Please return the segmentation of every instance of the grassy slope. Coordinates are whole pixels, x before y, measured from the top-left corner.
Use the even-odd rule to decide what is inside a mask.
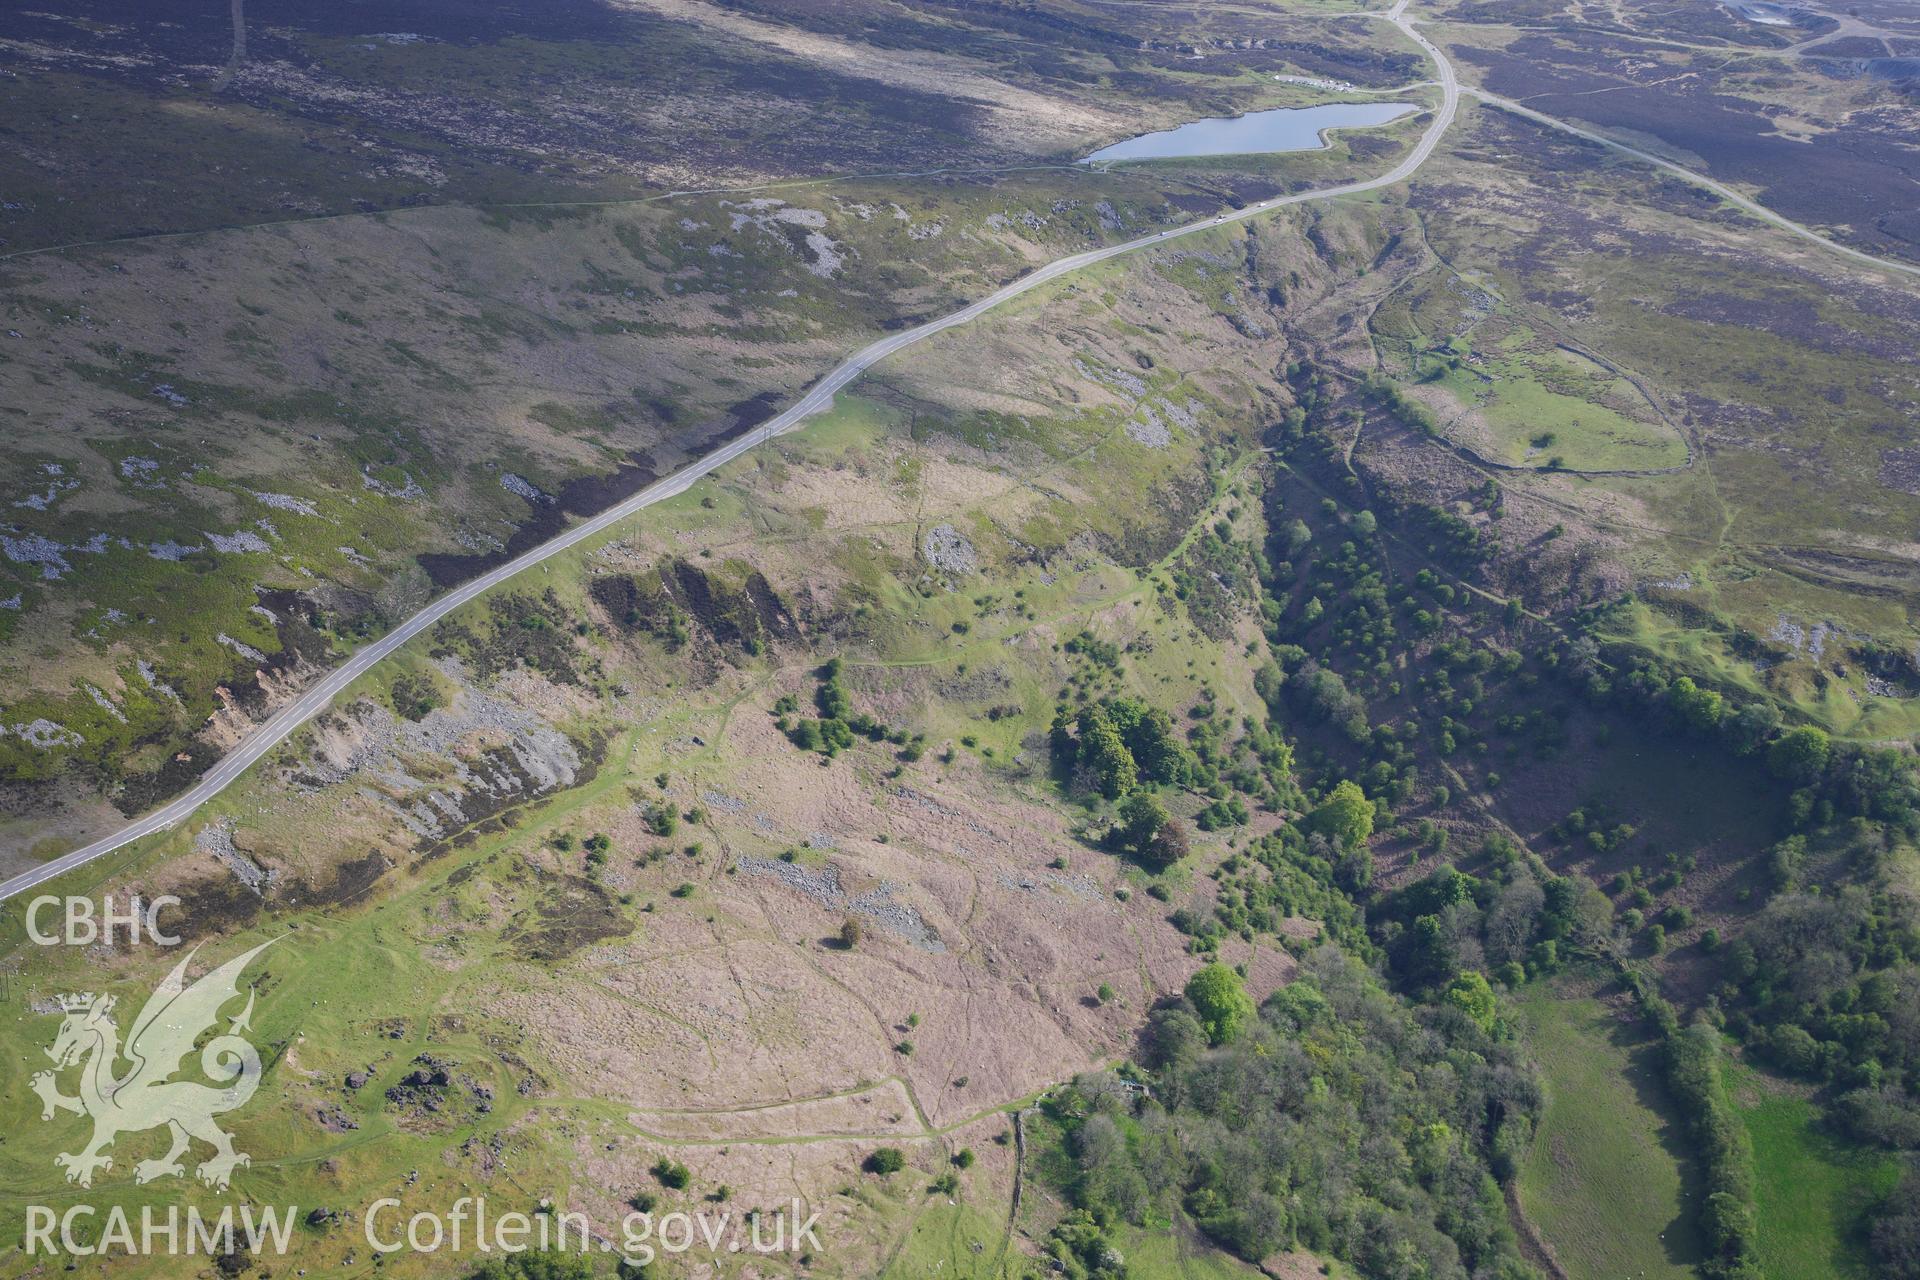
[[[1355,1280],[1356,1273],[1343,1262],[1298,1248],[1271,1256],[1260,1269],[1210,1246],[1184,1214],[1179,1222],[1169,1222],[1158,1215],[1145,1227],[1116,1223],[1110,1238],[1124,1260],[1130,1280],[1254,1280],[1265,1275],[1294,1280],[1324,1277],[1328,1280]],[[1043,1240],[1068,1210],[1057,1186],[1068,1178],[1074,1163],[1061,1128],[1041,1111],[1029,1114],[1026,1124],[1028,1153],[1026,1187],[1017,1231],[1028,1240]],[[961,1270],[960,1275],[998,1276],[997,1272]],[[936,1272],[901,1273],[899,1280],[932,1274]]]
[[[1343,137],[1334,147],[1257,166],[1222,160],[1193,173],[1164,168],[1012,174],[966,182],[824,183],[785,189],[781,198],[821,224],[845,259],[831,280],[793,239],[798,223],[747,223],[727,195],[586,209],[427,210],[26,259],[5,269],[23,293],[1,312],[25,337],[0,360],[0,389],[35,407],[0,450],[9,501],[73,480],[43,512],[16,508],[11,524],[72,549],[106,536],[101,554],[71,552],[59,579],[43,579],[39,565],[0,559],[0,623],[0,706],[9,725],[47,718],[85,741],[51,750],[0,740],[0,779],[60,782],[80,755],[110,762],[72,795],[42,794],[0,820],[0,850],[48,855],[94,834],[111,816],[75,810],[127,777],[135,809],[204,766],[223,742],[200,741],[196,767],[169,765],[217,704],[216,685],[249,691],[253,665],[217,633],[273,656],[282,640],[254,608],[256,585],[327,595],[315,659],[331,662],[421,604],[431,588],[412,556],[495,549],[542,512],[501,486],[510,471],[553,495],[633,457],[659,471],[707,448],[741,411],[769,412],[832,362],[887,326],[952,309],[1036,262],[1191,217],[1259,184],[1303,187],[1383,164],[1414,135],[1409,125]],[[206,531],[260,535],[268,551],[217,555],[203,546]],[[182,702],[148,690],[132,664],[136,646]],[[203,549],[179,563],[155,558],[146,548],[171,541]],[[132,423],[120,436],[101,435],[102,419]],[[160,384],[187,398],[177,406],[155,395]],[[366,475],[410,496],[372,492]],[[120,705],[106,710],[82,682]]]
[[[576,1146],[627,1137],[620,1115],[484,1007],[504,991],[566,998],[542,965],[528,965],[506,938],[544,909],[548,876],[528,876],[525,859],[554,831],[624,830],[637,792],[670,767],[686,804],[710,787],[729,789],[745,764],[721,745],[728,723],[762,719],[778,687],[806,688],[804,651],[783,655],[778,672],[750,663],[713,690],[673,691],[669,703],[638,719],[620,708],[605,770],[525,817],[387,882],[366,908],[300,913],[301,936],[269,959],[273,990],[298,994],[261,1021],[262,1036],[288,1048],[268,1082],[275,1100],[243,1115],[239,1144],[261,1157],[239,1180],[250,1196],[278,1203],[359,1204],[364,1188],[398,1185],[410,1169],[440,1169],[445,1152],[500,1138],[517,1183],[599,1196],[604,1186],[580,1187]],[[1064,637],[1118,608],[1133,608],[1154,642],[1134,678],[1161,687],[1168,705],[1190,705],[1201,682],[1218,685],[1233,705],[1247,699],[1245,665],[1236,651],[1199,651],[1200,667],[1189,667],[1182,610],[1156,608],[1144,575],[1092,556],[1055,574],[1001,559],[1007,548],[992,519],[967,509],[970,503],[1008,512],[976,471],[956,464],[971,451],[951,437],[903,438],[903,423],[869,401],[847,398],[842,411],[621,531],[651,549],[718,542],[714,565],[745,550],[785,567],[779,582],[824,558],[855,579],[871,574],[870,660],[850,665],[860,691],[994,664],[1010,672],[1022,714],[988,722],[979,707],[923,691],[914,715],[938,740],[978,733],[980,749],[949,770],[928,757],[911,779],[922,788],[980,774],[983,793],[1003,787],[984,749],[1007,761],[1027,733],[1040,731],[1061,672],[1050,646],[1010,652],[1007,642],[1044,628]],[[902,1274],[931,1274],[937,1264],[983,1266],[970,1243],[997,1250],[1000,1187],[970,1179],[960,1207],[924,1195],[919,1184],[875,1190],[857,1182],[849,1213]],[[420,1134],[395,1120],[379,1096],[418,1051],[484,1064],[509,1044],[552,1086],[523,1102],[513,1073],[485,1067],[499,1107]],[[643,881],[622,911],[646,948],[707,924],[756,946],[762,923],[739,924],[722,864],[712,855],[674,859]],[[844,520],[862,496],[899,498],[897,509],[956,521],[991,557],[980,583],[1001,597],[998,607],[979,604],[978,588],[911,590],[918,520],[899,528],[865,522],[828,534],[816,521]],[[1192,473],[1200,459],[1195,439],[1159,453],[1137,448],[1106,423],[1115,439],[1064,462],[1060,475],[1109,486],[1080,499],[1107,508],[1172,468]],[[71,1144],[70,1126],[37,1126],[7,1157],[8,1189],[38,1196],[50,1154]],[[131,996],[154,978],[154,961],[109,974],[34,970],[34,989],[108,980]],[[426,1179],[411,1203],[443,1205],[486,1181],[462,1155],[454,1170]],[[719,836],[722,851],[772,856],[780,844],[739,821]],[[648,658],[669,681],[643,680],[619,654],[601,652],[637,685],[664,691],[687,675],[678,662]],[[575,600],[593,551],[551,566],[550,581]],[[325,1104],[340,1105],[361,1127],[337,1136],[317,1133],[308,1117]],[[303,1234],[303,1258],[338,1260],[347,1233]],[[249,827],[279,821],[239,792],[220,807]],[[1209,1275],[1228,1264],[1196,1251],[1157,1275]],[[835,777],[881,772],[870,747],[835,763]],[[345,1072],[374,1062],[377,1083],[349,1096],[338,1089]],[[1132,930],[1165,931],[1160,908],[1140,894]],[[363,681],[361,691],[377,697],[394,668],[421,669],[412,655]],[[161,842],[176,867],[192,859],[186,830]],[[687,1155],[706,1187],[726,1175],[703,1153]],[[854,548],[879,534],[905,557],[876,552],[870,564]],[[1106,860],[1075,853],[1075,872],[1109,877]],[[698,896],[680,902],[664,890],[683,877],[700,881]],[[776,741],[775,761],[814,771],[806,756]],[[817,489],[847,501],[819,513],[803,499]],[[1031,618],[1008,613],[1008,589],[1023,589]],[[10,1098],[26,1094],[19,1066],[8,1064]],[[712,744],[695,754],[680,748],[695,729]],[[1209,524],[1224,511],[1205,501],[1191,516]],[[406,1021],[398,1042],[384,1039],[389,1017]],[[131,1138],[117,1170],[147,1151]],[[939,479],[958,480],[963,500],[941,491]],[[1244,497],[1234,505],[1255,520],[1260,506]],[[803,1139],[796,1146],[838,1149],[847,1145]],[[37,1018],[29,1035],[41,1040],[51,1025]],[[255,796],[276,794],[270,777]],[[562,984],[581,977],[562,965]]]
[[[1810,1101],[1776,1092],[1759,1072],[1744,1072],[1731,1079],[1754,1148],[1760,1255],[1768,1280],[1868,1280],[1874,1274],[1862,1240],[1864,1215],[1873,1203],[1892,1189],[1900,1174],[1897,1161],[1881,1153],[1852,1149],[1820,1128],[1817,1110]]]
[[[1668,1112],[1652,1042],[1593,995],[1593,982],[1568,981],[1531,987],[1516,1001],[1528,1020],[1531,1042],[1545,1076],[1549,1103],[1519,1183],[1522,1204],[1574,1280],[1609,1280],[1620,1275],[1685,1280],[1699,1251],[1689,1220],[1687,1177],[1676,1155],[1675,1118]]]
[[[1470,286],[1443,269],[1418,278],[1376,310],[1369,324],[1385,368],[1417,378],[1426,390],[1416,392],[1434,411],[1443,435],[1494,463],[1512,467],[1556,467],[1573,472],[1662,469],[1686,463],[1686,444],[1623,375],[1558,344],[1564,340],[1538,316],[1528,316],[1501,302],[1479,284]]]
[[[1645,593],[1656,617],[1623,635],[1720,684],[1753,688],[1840,734],[1874,740],[1913,732],[1916,680],[1910,664],[1898,663],[1870,690],[1862,662],[1814,654],[1803,638],[1824,621],[1911,653],[1916,635],[1907,606],[1920,583],[1910,542],[1915,486],[1901,469],[1907,455],[1881,424],[1911,417],[1914,392],[1906,360],[1920,325],[1912,294],[1651,179],[1642,168],[1612,164],[1494,112],[1470,111],[1434,178],[1453,182],[1422,210],[1428,245],[1472,289],[1488,291],[1523,324],[1562,335],[1644,380],[1692,443],[1695,465],[1675,474],[1579,480],[1511,472],[1494,476],[1507,495],[1507,518],[1539,529],[1559,524],[1616,567],[1594,593],[1609,596],[1629,585]],[[1398,373],[1411,371],[1409,344],[1459,333],[1460,300],[1410,288],[1377,313],[1380,352]],[[1655,589],[1685,572],[1692,580],[1683,591]],[[1554,429],[1553,413],[1541,406],[1536,430]],[[1800,645],[1777,625],[1784,617],[1800,629]],[[1522,573],[1540,578],[1532,557],[1522,557]]]
[[[1566,1082],[1559,1097],[1616,1099],[1620,1113],[1636,1117],[1624,1138],[1617,1123],[1605,1128],[1575,1123],[1583,1117],[1550,1117],[1542,1139],[1557,1130],[1571,1153],[1593,1152],[1601,1174],[1610,1172],[1617,1181],[1610,1183],[1597,1177],[1570,1183],[1554,1169],[1529,1168],[1543,1226],[1558,1220],[1559,1232],[1549,1225],[1550,1236],[1579,1241],[1582,1220],[1621,1223],[1624,1216],[1634,1219],[1619,1231],[1620,1240],[1653,1241],[1672,1218],[1671,1207],[1646,1194],[1650,1178],[1630,1162],[1638,1160],[1658,1174],[1660,1115],[1629,1087],[1645,1075],[1643,1063],[1636,1063],[1631,1047],[1612,1044],[1592,1002],[1583,998],[1542,1013],[1543,1039],[1558,1045],[1557,1050],[1542,1046],[1543,1057],[1552,1056],[1559,1066],[1548,1069]],[[961,599],[943,597],[928,606],[922,618],[936,635],[966,608]],[[1664,1252],[1655,1246],[1627,1265],[1674,1270]],[[894,594],[881,596],[889,609],[900,607],[904,593],[900,581],[890,579],[887,585]],[[685,505],[676,514],[696,528],[709,518]],[[984,652],[991,641],[978,630],[964,646]],[[1593,1266],[1610,1267],[1603,1248],[1577,1250],[1599,1259]],[[1678,1194],[1680,1174],[1674,1169],[1671,1184],[1657,1177],[1650,1180]],[[1576,1246],[1562,1246],[1563,1258],[1571,1267]],[[623,758],[630,743],[623,741],[614,758]],[[1621,1180],[1622,1169],[1635,1171],[1635,1176]],[[1610,1064],[1610,1070],[1597,1070],[1593,1063]],[[1009,728],[1001,741],[1014,736]]]

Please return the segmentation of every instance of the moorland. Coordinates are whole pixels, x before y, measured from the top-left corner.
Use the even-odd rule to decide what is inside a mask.
[[[0,1225],[11,1239],[30,1204],[298,1203],[289,1269],[464,1276],[482,1259],[371,1254],[361,1228],[376,1195],[439,1211],[472,1194],[581,1212],[609,1236],[629,1211],[820,1212],[817,1254],[659,1259],[647,1275],[1902,1277],[1920,1274],[1920,1114],[1916,558],[1920,311],[1910,218],[1911,83],[1852,65],[1911,54],[1915,23],[1894,3],[1760,22],[1733,6],[1527,4],[1416,5],[1411,16],[1473,89],[1408,181],[1228,222],[1058,278],[865,370],[823,413],[470,602],[383,660],[190,819],[54,881],[60,893],[177,895],[179,933],[219,959],[277,937],[253,978],[260,1093],[227,1121],[252,1158],[225,1192],[133,1175],[165,1137],[126,1134],[90,1190],[60,1179],[79,1121],[41,1122],[31,1082],[75,989],[141,997],[176,960],[147,948],[33,948],[10,910]],[[854,348],[976,298],[1054,258],[1393,169],[1433,122],[1435,68],[1397,29],[1336,0],[1253,6],[660,3],[527,14],[416,3],[343,18],[248,6],[244,54],[223,14],[160,28],[98,6],[8,17],[9,91],[43,103],[5,271],[9,609],[0,612],[9,870],[59,855],[175,793],[298,691],[444,590],[769,419]],[[1184,118],[1351,97],[1325,77],[1427,109],[1316,152],[1091,169],[1077,154]],[[1670,162],[1813,231],[1796,237],[1676,171],[1553,126],[1557,119]],[[211,175],[177,201],[148,127]],[[121,131],[51,115],[61,95],[136,121]],[[180,1275],[178,1259],[108,1261],[115,1274]],[[735,88],[781,99],[702,111]],[[683,76],[648,70],[697,46]]]

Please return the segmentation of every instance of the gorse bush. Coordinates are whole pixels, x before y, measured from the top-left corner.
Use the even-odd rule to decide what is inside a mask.
[[[794,695],[783,695],[772,708],[789,740],[802,750],[819,752],[831,758],[855,744],[856,737],[864,737],[873,742],[889,742],[903,746],[902,757],[910,762],[921,758],[925,747],[901,729],[891,727],[869,715],[853,710],[850,696],[841,678],[844,669],[839,657],[831,658],[816,670],[815,705],[820,718],[793,717],[799,706]]]

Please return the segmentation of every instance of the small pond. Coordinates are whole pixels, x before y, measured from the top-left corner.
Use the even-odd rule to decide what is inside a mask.
[[[1725,6],[1738,16],[1759,25],[1786,27],[1795,25],[1795,12],[1784,5],[1756,0],[1752,2],[1740,2],[1736,1]]]
[[[1170,130],[1141,135],[1102,149],[1084,157],[1082,163],[1126,161],[1283,152],[1320,149],[1325,146],[1324,132],[1331,129],[1377,126],[1411,114],[1419,108],[1409,104],[1380,102],[1340,104],[1260,111],[1236,117],[1197,120]]]

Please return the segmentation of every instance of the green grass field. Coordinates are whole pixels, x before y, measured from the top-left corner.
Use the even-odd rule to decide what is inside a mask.
[[[927,1193],[920,1197],[926,1201],[882,1275],[890,1279],[905,1280],[925,1276],[948,1276],[963,1280],[1006,1280],[1019,1275],[1022,1255],[1005,1253],[1005,1206],[1001,1204],[976,1205],[962,1199],[951,1202],[946,1196]]]
[[[1842,676],[1829,667],[1816,669],[1804,660],[1775,670],[1764,678],[1750,657],[1737,653],[1725,634],[1696,627],[1669,610],[1638,601],[1616,615],[1623,624],[1613,637],[1641,646],[1694,678],[1759,699],[1772,699],[1839,736],[1857,740],[1879,741],[1910,736],[1920,729],[1920,701],[1877,694],[1867,685],[1865,669],[1854,668]],[[1851,608],[1835,593],[1784,581],[1784,575],[1766,574],[1764,581],[1772,596],[1760,602],[1726,590],[1699,573],[1695,581],[1704,583],[1686,601],[1764,632],[1777,617],[1845,617],[1865,627],[1890,629],[1899,624],[1872,600]]]
[[[1754,1147],[1759,1253],[1767,1280],[1866,1280],[1875,1274],[1864,1247],[1864,1218],[1873,1203],[1892,1188],[1899,1175],[1898,1164],[1887,1155],[1850,1148],[1818,1128],[1816,1107],[1805,1099],[1767,1093],[1762,1076],[1749,1071],[1733,1078],[1737,1098]]]
[[[1429,400],[1447,436],[1501,465],[1574,471],[1647,471],[1683,466],[1687,461],[1687,445],[1632,379],[1616,368],[1570,346],[1491,294],[1448,275],[1434,274],[1381,305],[1372,322],[1377,347],[1394,371],[1445,390],[1449,408]]]
[[[1697,1193],[1679,1155],[1679,1135],[1665,1098],[1652,1039],[1643,1028],[1623,1022],[1595,996],[1596,982],[1590,978],[1530,986],[1517,998],[1547,1085],[1548,1104],[1519,1183],[1521,1203],[1573,1280],[1615,1280],[1623,1276],[1656,1280],[1686,1280],[1699,1251],[1692,1224],[1690,1198]]]
[[[1128,1230],[1117,1238],[1118,1247],[1125,1260],[1131,1280],[1254,1280],[1266,1273],[1208,1245],[1202,1240],[1189,1235],[1187,1230]],[[1352,1271],[1337,1263],[1326,1274],[1336,1278],[1353,1276]],[[1316,1260],[1304,1264],[1316,1268],[1320,1263]]]
[[[1630,382],[1583,357],[1560,348],[1544,348],[1540,337],[1522,330],[1485,351],[1476,347],[1467,352],[1472,361],[1448,368],[1437,380],[1464,409],[1478,414],[1491,434],[1495,461],[1512,465],[1575,471],[1650,470],[1684,465],[1687,458],[1684,441],[1670,427],[1658,422]],[[1613,407],[1609,402],[1642,405],[1636,418]]]

